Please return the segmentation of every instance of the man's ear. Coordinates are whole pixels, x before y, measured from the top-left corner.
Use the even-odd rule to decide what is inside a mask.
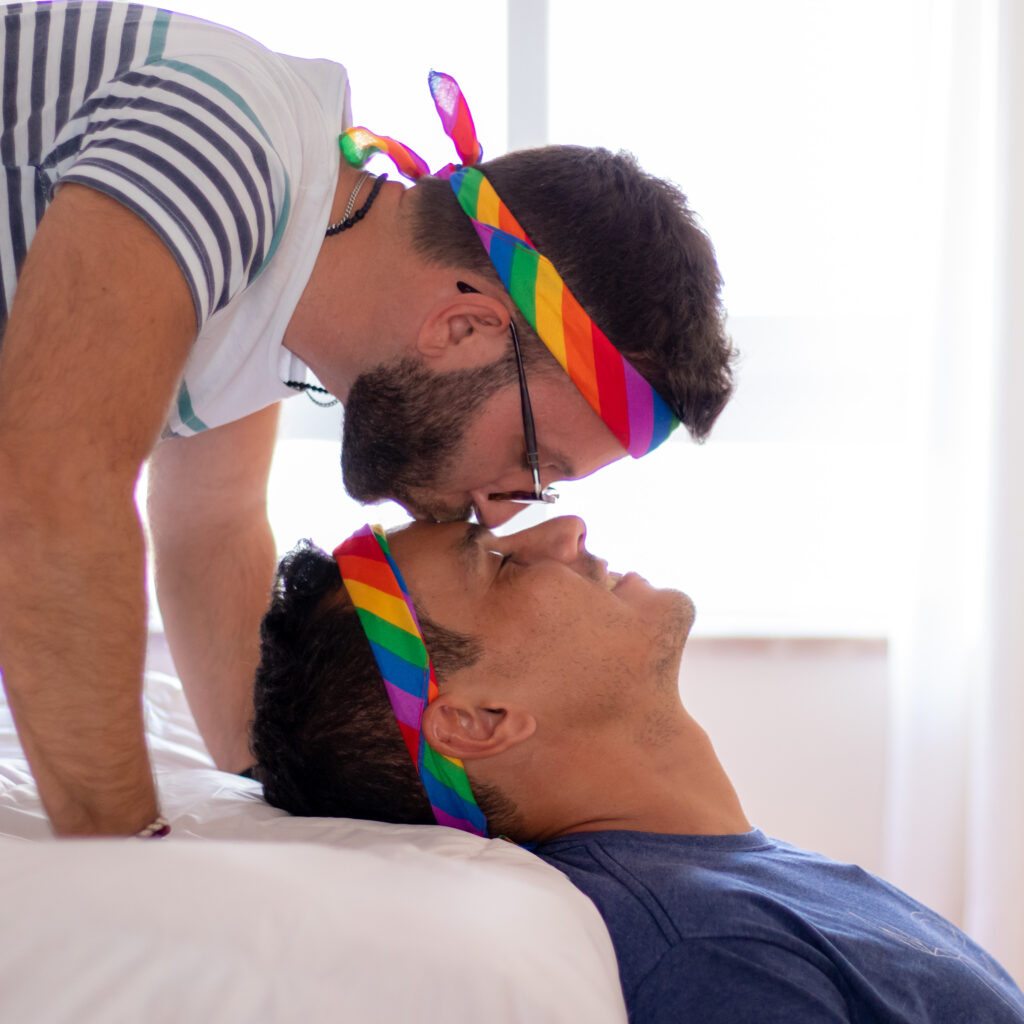
[[[434,304],[421,326],[417,339],[417,348],[431,369],[438,372],[472,368],[496,362],[506,351],[510,343],[508,309],[497,299],[478,292],[448,295]]]
[[[458,697],[442,694],[425,708],[422,721],[422,729],[429,745],[438,752],[450,757],[467,760],[496,756],[529,738],[536,731],[536,720],[529,712],[519,709],[480,706]]]

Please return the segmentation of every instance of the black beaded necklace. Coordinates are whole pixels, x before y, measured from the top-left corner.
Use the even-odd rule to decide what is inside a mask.
[[[325,237],[331,237],[352,227],[364,218],[374,202],[388,176],[383,174],[376,178],[374,185],[366,201],[360,209],[352,213],[352,207],[365,180],[369,176],[367,172],[362,172],[351,194],[342,219],[326,228]],[[303,392],[316,405],[323,408],[328,408],[338,404],[340,400],[334,396],[325,388],[305,382],[293,381],[284,381],[285,386]],[[330,396],[330,401],[321,401],[316,395]]]
[[[329,408],[335,405],[339,404],[339,399],[335,397],[326,389],[317,385],[312,385],[307,382],[291,381],[284,381],[285,386],[295,390],[304,392],[309,399],[316,405],[323,408]],[[318,394],[331,396],[329,401],[322,401],[314,396]]]
[[[352,214],[351,209],[366,177],[370,175],[363,171],[354,188],[342,219],[326,229],[325,237],[330,237],[352,227],[364,218],[374,202],[382,186],[387,179],[387,174],[383,174],[376,178],[374,185],[364,205]]]

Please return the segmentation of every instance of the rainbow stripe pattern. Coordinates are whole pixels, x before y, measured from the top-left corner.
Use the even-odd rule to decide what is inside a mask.
[[[426,743],[421,727],[424,708],[438,696],[437,682],[409,592],[393,559],[383,527],[366,525],[337,547],[333,553],[345,587],[367,637],[404,740],[427,795],[437,823],[487,837],[487,820],[474,799],[462,761],[437,753]]]
[[[390,158],[403,176],[412,179],[429,174],[429,168],[425,161],[410,148],[390,137],[378,135],[361,126],[348,129],[339,136],[339,142],[345,161],[354,166],[360,168],[376,153],[382,153]]]
[[[645,378],[626,360],[583,309],[550,262],[534,246],[484,174],[476,167],[462,167],[451,174],[449,181],[463,209],[470,218],[505,287],[518,308],[588,402],[631,456],[638,458],[660,445],[680,422]]]
[[[538,252],[484,174],[474,166],[483,158],[470,112],[459,86],[452,77],[432,70],[427,81],[445,132],[453,140],[462,164],[450,164],[433,174],[449,180],[463,210],[468,214],[502,281],[516,305],[584,397],[627,452],[636,459],[659,446],[680,423],[667,404],[632,364],[620,353],[580,305],[548,259]],[[425,161],[406,145],[359,127],[349,129],[339,137],[346,161],[360,168],[376,152],[389,156],[401,174],[412,180],[431,173]]]

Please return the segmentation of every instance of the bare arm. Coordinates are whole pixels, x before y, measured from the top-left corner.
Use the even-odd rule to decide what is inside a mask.
[[[165,441],[158,446],[150,462],[149,516],[156,562],[157,591],[165,628],[177,669],[201,733],[217,766],[236,773],[251,765],[247,732],[252,715],[253,676],[258,659],[258,627],[268,605],[275,562],[275,548],[266,513],[266,486],[276,434],[278,407],[273,406],[239,421],[189,438]]]
[[[53,826],[58,833],[132,833],[154,820],[156,803],[141,717],[141,678],[145,640],[144,543],[132,492],[141,464],[155,444],[196,331],[194,308],[184,277],[157,235],[139,218],[109,198],[83,187],[68,184],[60,190],[41,222],[22,273],[0,355],[0,665],[17,728]]]

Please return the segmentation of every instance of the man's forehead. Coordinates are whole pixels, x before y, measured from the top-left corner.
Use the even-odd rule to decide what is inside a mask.
[[[395,549],[396,558],[401,562],[402,556],[424,557],[438,562],[437,568],[447,567],[451,571],[461,570],[466,574],[474,573],[479,564],[480,555],[487,550],[494,537],[491,531],[480,524],[463,522],[443,524],[414,522],[389,532],[389,541]]]

